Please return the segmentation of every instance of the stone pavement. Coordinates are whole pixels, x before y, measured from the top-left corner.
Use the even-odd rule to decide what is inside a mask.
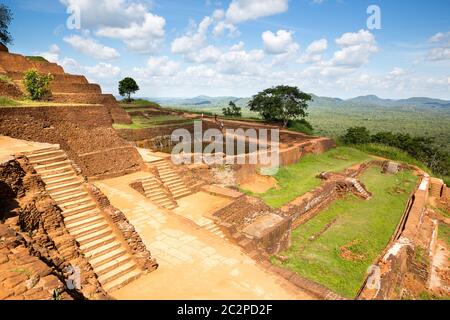
[[[146,198],[129,186],[130,182],[149,176],[147,172],[139,172],[130,175],[94,182],[110,200],[112,204],[123,212],[135,227],[146,245],[160,265],[159,269],[147,275],[143,275],[136,281],[114,292],[113,296],[118,299],[314,299],[309,294],[301,291],[286,280],[277,275],[265,271],[246,255],[235,245],[228,242],[201,228],[189,220],[170,211],[159,209]]]

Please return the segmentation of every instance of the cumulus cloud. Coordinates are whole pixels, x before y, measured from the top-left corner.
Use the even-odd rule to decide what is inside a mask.
[[[230,23],[235,24],[240,23],[251,20],[255,20],[262,17],[269,16],[285,12],[288,10],[288,0],[261,0],[257,1],[251,0],[233,0],[230,5],[226,13],[226,18]]]
[[[81,28],[85,30],[92,30],[99,36],[122,40],[130,50],[141,53],[153,53],[158,50],[165,35],[165,19],[150,12],[149,8],[139,1],[125,0],[98,0],[94,1],[82,0],[60,0],[65,6],[79,8],[81,15]]]
[[[77,51],[86,55],[93,58],[101,60],[109,60],[118,58],[120,55],[115,48],[108,47],[101,44],[95,40],[90,38],[86,38],[76,35],[68,36],[62,39]]]
[[[185,54],[190,53],[201,48],[205,45],[207,38],[207,33],[210,26],[213,21],[210,17],[205,17],[198,26],[195,32],[189,32],[185,35],[177,38],[173,41],[171,45],[171,49],[172,53],[179,54]]]
[[[134,68],[134,72],[138,73],[140,77],[150,77],[167,76],[171,76],[177,73],[180,68],[180,63],[171,60],[166,56],[162,56],[160,57],[151,57],[148,59],[146,67],[142,68]]]
[[[292,32],[285,30],[280,30],[275,33],[271,32],[272,31],[267,31],[262,34],[262,38],[264,46],[265,51],[270,54],[280,54],[299,50],[299,45],[294,41]]]
[[[313,41],[306,49],[304,54],[302,56],[299,61],[301,63],[311,63],[318,62],[322,60],[322,54],[327,50],[328,46],[328,41],[325,39],[321,39],[319,40]]]
[[[338,65],[352,67],[356,68],[368,62],[369,59],[372,54],[378,52],[378,46],[372,33],[366,30],[361,30],[355,33],[346,33],[336,40],[336,44],[340,46],[341,50],[335,52],[334,57],[331,61],[333,65]]]

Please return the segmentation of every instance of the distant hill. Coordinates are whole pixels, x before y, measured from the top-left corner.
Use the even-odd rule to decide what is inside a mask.
[[[407,99],[393,100],[395,99],[383,99],[373,95],[361,96],[345,100],[339,98],[323,97],[312,94],[314,100],[310,104],[311,107],[317,106],[324,107],[369,107],[373,106],[380,107],[406,107],[429,108],[450,108],[450,101],[430,98],[426,97],[415,97]],[[145,98],[163,105],[161,106],[200,108],[207,108],[212,109],[217,108],[221,108],[228,105],[230,101],[232,101],[241,107],[246,107],[250,99],[251,98],[242,98],[230,96],[220,97],[211,97],[202,95],[194,98]]]

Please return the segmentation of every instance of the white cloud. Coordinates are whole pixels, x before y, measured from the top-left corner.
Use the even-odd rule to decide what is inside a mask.
[[[427,56],[427,60],[434,61],[439,61],[450,60],[450,31],[448,32],[440,32],[436,34],[429,39],[429,42],[435,46],[428,51]]]
[[[213,21],[210,17],[205,17],[198,26],[196,32],[189,32],[185,35],[175,39],[171,45],[171,49],[172,53],[179,54],[186,54],[198,50],[205,45],[207,37],[207,32],[209,28]]]
[[[372,33],[366,30],[361,30],[356,33],[347,33],[343,34],[340,38],[336,39],[336,44],[342,47],[342,49],[334,53],[334,57],[331,62],[334,65],[338,65],[357,68],[364,64],[368,62],[370,56],[374,53],[378,52],[378,47],[376,43],[375,38]]]
[[[318,62],[322,60],[322,54],[327,50],[328,46],[328,41],[325,39],[321,39],[319,40],[313,41],[307,48],[302,56],[299,61],[301,63],[309,63]]]
[[[230,5],[226,13],[226,18],[230,23],[235,24],[244,22],[250,20],[255,20],[262,17],[269,16],[285,12],[288,10],[288,0],[260,0],[256,1],[252,0],[233,0]]]
[[[120,55],[116,49],[102,45],[95,40],[90,38],[86,38],[76,35],[71,35],[73,36],[64,37],[63,40],[72,46],[75,50],[95,59],[106,60],[117,59]]]
[[[292,32],[284,30],[278,30],[275,34],[271,31],[267,31],[262,34],[262,38],[264,46],[265,51],[270,54],[280,54],[299,50],[299,45],[294,41]]]
[[[50,62],[57,63],[58,63],[59,59],[60,49],[56,44],[52,44],[47,52],[43,52],[39,54],[39,55],[43,57]]]
[[[147,62],[147,65],[143,68],[134,68],[134,72],[138,74],[138,76],[142,78],[149,77],[172,76],[178,72],[180,68],[180,63],[171,60],[166,56],[162,56],[160,57],[150,57]]]
[[[83,68],[86,70],[88,77],[89,75],[96,79],[107,78],[113,78],[119,75],[120,73],[120,68],[116,66],[114,66],[108,63],[100,62],[100,63],[94,66],[87,66]]]
[[[164,18],[151,13],[148,7],[140,1],[128,0],[98,0],[94,1],[84,0],[61,0],[59,1],[68,7],[70,6],[79,8],[81,13],[81,28],[85,30],[94,30],[96,35],[111,38],[122,40],[130,50],[141,53],[152,53],[158,50],[164,38],[165,34],[164,28],[166,23]]]

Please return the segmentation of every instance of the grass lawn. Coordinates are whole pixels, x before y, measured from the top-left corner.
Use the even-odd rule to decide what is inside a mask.
[[[408,198],[416,183],[417,179],[410,171],[402,172],[396,175],[386,175],[381,173],[379,168],[374,167],[367,170],[360,179],[374,195],[369,201],[362,200],[351,194],[331,204],[328,208],[306,223],[292,232],[292,247],[281,254],[289,258],[283,263],[273,258],[272,262],[296,272],[304,277],[317,282],[348,298],[355,297],[365,278],[367,269],[386,246],[396,227],[404,210]]]
[[[194,121],[193,120],[187,119],[180,116],[174,115],[160,115],[148,118],[140,116],[132,116],[133,123],[129,125],[121,124],[114,124],[114,129],[131,129],[152,128],[158,126],[162,126],[167,124],[168,121],[172,124],[178,123],[182,124],[186,124]]]
[[[271,207],[278,208],[320,185],[321,181],[316,176],[322,172],[327,171],[339,172],[353,165],[371,160],[370,156],[363,152],[352,148],[344,147],[338,147],[318,155],[308,155],[301,159],[298,163],[288,166],[280,168],[279,172],[274,176],[278,183],[279,189],[272,189],[263,194],[255,195],[261,198]]]

